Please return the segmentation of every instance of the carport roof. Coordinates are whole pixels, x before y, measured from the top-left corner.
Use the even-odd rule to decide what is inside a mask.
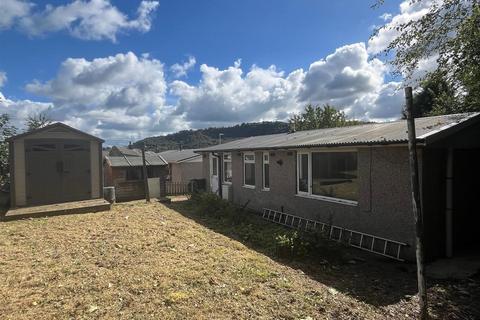
[[[402,144],[408,143],[407,123],[405,119],[391,122],[375,123],[343,127],[320,129],[251,137],[230,142],[206,148],[194,150],[198,152],[238,151],[259,150],[292,149],[316,147],[327,147],[373,145]],[[417,142],[425,145],[433,142],[452,134],[465,127],[480,121],[480,112],[468,113],[445,115],[419,118],[415,119],[416,134]]]
[[[143,161],[141,156],[130,156],[126,155],[122,156],[110,156],[108,155],[104,157],[108,162],[111,167],[134,167],[143,166]],[[146,166],[160,166],[169,164],[161,156],[155,153],[151,152],[145,152]]]
[[[51,131],[52,129],[59,128],[79,134],[91,139],[94,140],[98,141],[102,143],[104,142],[104,140],[97,137],[89,134],[60,122],[56,122],[56,123],[51,124],[37,129],[13,136],[5,140],[8,141],[6,142],[12,141],[42,132],[47,131]]]
[[[201,160],[201,156],[193,151],[195,150],[193,149],[185,149],[181,150],[170,150],[164,151],[159,153],[164,159],[170,163],[189,162],[194,162],[199,159]]]

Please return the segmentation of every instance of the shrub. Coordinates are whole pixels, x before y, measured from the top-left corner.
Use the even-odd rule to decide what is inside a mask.
[[[303,257],[307,255],[313,246],[309,241],[304,239],[297,231],[294,231],[283,234],[277,235],[275,239],[276,250],[276,254],[278,257],[291,259],[299,257]]]

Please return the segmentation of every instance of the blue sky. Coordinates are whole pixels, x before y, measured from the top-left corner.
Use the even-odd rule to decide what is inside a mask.
[[[401,82],[389,76],[388,66],[374,56],[393,35],[387,31],[369,43],[373,26],[391,24],[419,13],[422,8],[410,7],[398,1],[387,1],[379,9],[370,8],[374,1],[252,0],[235,1],[219,0],[204,1],[194,0],[125,1],[96,0],[92,1],[37,1],[3,0],[0,4],[0,44],[0,112],[7,112],[20,124],[27,114],[45,112],[55,119],[99,135],[111,141],[125,141],[150,135],[167,133],[182,129],[232,124],[245,121],[284,120],[308,103],[332,103],[354,118],[385,120],[398,117],[401,109],[400,95],[394,90]]]

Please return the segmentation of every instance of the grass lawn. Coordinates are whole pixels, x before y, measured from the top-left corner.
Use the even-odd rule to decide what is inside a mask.
[[[157,203],[146,204],[141,201],[118,204],[109,212],[60,216],[0,223],[0,319],[102,318],[147,319],[305,319],[412,319],[416,316],[415,274],[411,265],[389,261],[352,249],[344,248],[328,242],[321,246],[315,256],[294,260],[282,260],[276,257],[273,245],[275,236],[286,230],[251,215],[240,226],[233,226],[220,219],[198,215],[190,202],[177,202],[167,206]],[[479,295],[478,277],[460,282],[429,282],[430,312],[434,318],[471,319],[480,317],[478,307]]]

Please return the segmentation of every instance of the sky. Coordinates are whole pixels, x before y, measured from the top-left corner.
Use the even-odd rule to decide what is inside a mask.
[[[391,75],[390,67],[379,54],[397,34],[391,27],[423,15],[430,1],[412,4],[407,1],[386,0],[382,6],[373,9],[374,0],[355,1],[351,0],[322,1],[316,0],[162,0],[156,1],[72,0],[0,0],[0,113],[7,113],[20,129],[29,115],[44,113],[52,118],[105,139],[108,144],[123,144],[149,136],[166,134],[180,130],[229,125],[254,121],[287,120],[292,114],[300,112],[307,103],[320,104],[329,103],[342,110],[351,118],[375,121],[387,121],[399,118],[403,104],[402,79]],[[373,29],[384,25],[388,27],[372,38]],[[432,65],[426,61],[425,70]]]

